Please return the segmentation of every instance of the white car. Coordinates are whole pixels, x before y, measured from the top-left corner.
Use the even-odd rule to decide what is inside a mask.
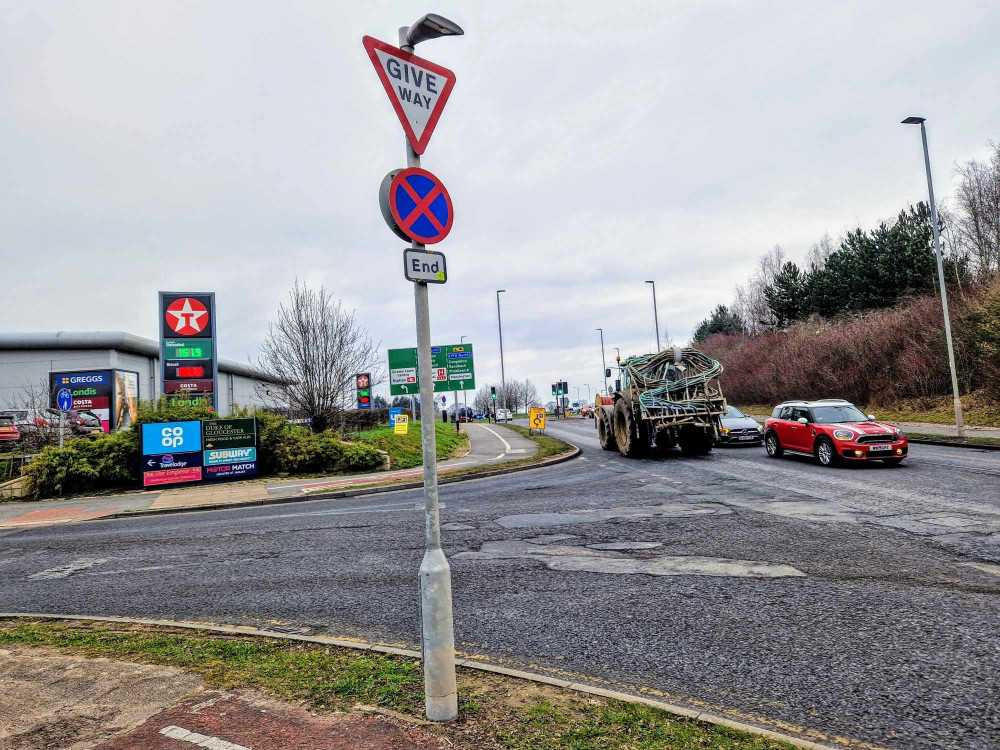
[[[511,421],[513,416],[511,410],[502,408],[496,408],[496,422],[506,422]]]

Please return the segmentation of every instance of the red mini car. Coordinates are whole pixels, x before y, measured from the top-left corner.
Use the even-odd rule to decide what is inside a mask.
[[[837,465],[843,461],[866,461],[879,460],[889,465],[898,465],[908,454],[908,439],[896,426],[889,423],[876,421],[873,416],[865,414],[849,402],[843,400],[825,399],[816,401],[795,401],[785,402],[775,407],[771,417],[766,420],[764,430],[764,443],[768,456],[776,458],[786,453],[815,457],[823,466]]]

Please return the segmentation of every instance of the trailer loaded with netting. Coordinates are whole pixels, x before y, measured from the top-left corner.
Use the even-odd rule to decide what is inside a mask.
[[[720,418],[727,407],[719,381],[723,369],[720,362],[692,348],[666,350],[658,353],[629,357],[620,363],[620,380],[613,394],[613,403],[596,406],[595,420],[601,447],[607,450],[618,450],[623,456],[634,457],[653,452],[665,453],[678,446],[685,455],[704,455],[710,452],[718,434]]]

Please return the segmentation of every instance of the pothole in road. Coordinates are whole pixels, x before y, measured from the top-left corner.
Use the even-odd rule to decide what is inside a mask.
[[[642,575],[665,576],[692,575],[752,578],[802,577],[806,574],[791,566],[760,561],[739,560],[711,557],[662,555],[642,558],[630,557],[613,550],[569,545],[538,545],[519,540],[484,543],[479,552],[464,552],[454,555],[453,559],[481,561],[526,559],[544,563],[552,571],[588,572],[615,575]],[[634,545],[651,543],[623,542],[610,544]]]
[[[505,528],[531,528],[603,522],[613,520],[634,520],[659,517],[686,517],[708,515],[719,515],[733,513],[730,509],[716,503],[694,503],[676,502],[650,506],[626,506],[614,508],[594,509],[586,509],[563,512],[521,514],[505,516],[495,519],[496,523]]]
[[[66,578],[73,574],[107,562],[108,558],[81,558],[65,564],[41,571],[29,576],[29,579],[36,580],[49,580]]]
[[[590,544],[586,546],[590,549],[614,551],[647,550],[662,547],[662,543],[656,542],[610,542],[606,543]]]

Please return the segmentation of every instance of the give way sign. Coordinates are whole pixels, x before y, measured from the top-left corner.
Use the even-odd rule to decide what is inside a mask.
[[[456,79],[454,72],[369,36],[363,36],[363,43],[415,153],[420,154],[424,152],[453,87]]]

